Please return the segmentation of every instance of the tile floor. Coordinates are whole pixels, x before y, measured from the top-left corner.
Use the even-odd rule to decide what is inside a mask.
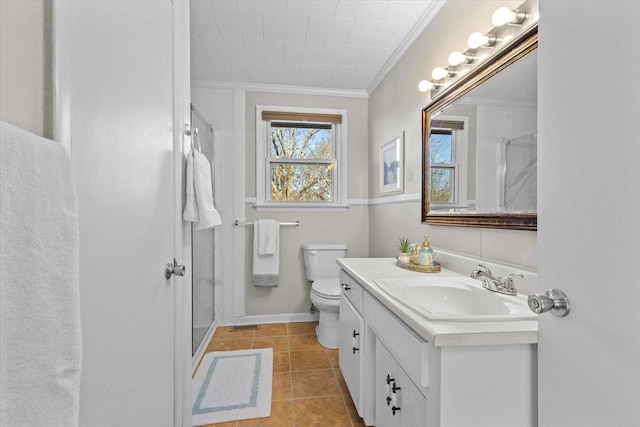
[[[262,348],[273,348],[274,361],[273,370],[272,409],[270,417],[210,425],[206,427],[363,427],[365,423],[358,415],[338,366],[338,350],[330,350],[323,347],[318,343],[315,333],[316,322],[260,325],[257,330],[232,331],[227,327],[218,327],[207,348],[206,352]]]

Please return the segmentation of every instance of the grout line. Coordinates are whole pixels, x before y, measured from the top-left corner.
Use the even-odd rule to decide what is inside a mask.
[[[290,385],[291,392],[290,407],[290,413],[293,427],[296,427],[296,423],[293,398],[294,396],[293,390],[292,371],[291,352],[291,348],[289,340],[289,333],[288,335],[289,330],[287,325],[287,339],[288,345],[287,350],[289,361],[289,370],[288,370]]]

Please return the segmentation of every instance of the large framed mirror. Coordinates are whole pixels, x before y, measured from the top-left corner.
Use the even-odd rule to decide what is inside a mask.
[[[427,224],[537,230],[537,58],[538,30],[536,24],[510,41],[498,52],[445,89],[423,111],[423,168],[422,221]]]

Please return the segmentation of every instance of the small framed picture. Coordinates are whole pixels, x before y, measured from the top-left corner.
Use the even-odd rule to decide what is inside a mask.
[[[403,147],[403,131],[390,141],[380,146],[380,194],[385,195],[403,192],[404,170]]]

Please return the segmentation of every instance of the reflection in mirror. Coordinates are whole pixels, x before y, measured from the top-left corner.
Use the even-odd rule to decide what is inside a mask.
[[[534,51],[443,109],[441,113],[432,117],[429,146],[430,178],[430,197],[432,210],[476,211],[481,212],[536,211],[537,91],[537,52]]]
[[[489,71],[481,70],[462,79],[457,86],[465,89],[445,93],[426,108],[424,116],[425,183],[423,193],[425,222],[439,224],[536,229],[537,191],[537,30],[520,44],[512,47],[514,54],[505,54],[503,60],[497,59]]]

